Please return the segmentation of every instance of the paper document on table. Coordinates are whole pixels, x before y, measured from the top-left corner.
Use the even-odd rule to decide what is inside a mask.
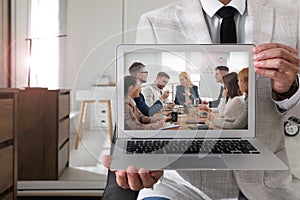
[[[163,130],[175,128],[180,127],[179,125],[173,124],[169,122],[166,122],[164,126],[164,127],[161,128],[161,130]]]

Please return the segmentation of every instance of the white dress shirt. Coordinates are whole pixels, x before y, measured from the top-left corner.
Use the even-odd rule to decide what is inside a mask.
[[[217,15],[216,14],[218,10],[224,6],[220,1],[216,0],[200,0],[204,11],[205,11],[205,17],[211,37],[213,43],[220,43],[220,28],[222,20],[222,18]],[[233,0],[226,6],[229,6],[234,7],[237,11],[234,18],[235,18],[236,27],[237,33],[237,43],[250,43],[250,37],[249,33],[250,33],[249,29],[248,14],[246,7],[246,0]]]

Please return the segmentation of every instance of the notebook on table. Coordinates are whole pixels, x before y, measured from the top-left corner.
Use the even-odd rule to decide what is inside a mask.
[[[133,165],[139,168],[145,168],[150,170],[165,169],[172,169],[195,170],[201,169],[232,170],[283,170],[288,168],[285,164],[256,139],[255,126],[255,102],[256,96],[255,87],[255,76],[252,58],[252,50],[254,46],[250,44],[224,45],[217,44],[201,45],[197,44],[193,45],[143,45],[120,45],[117,49],[116,69],[117,79],[117,112],[115,136],[116,140],[111,149],[112,158],[111,169],[127,169],[127,167]],[[214,75],[216,66],[221,65],[229,66],[230,72],[238,72],[245,67],[249,67],[249,73],[248,88],[249,92],[248,99],[248,123],[247,128],[235,129],[211,128],[188,128],[192,125],[185,122],[191,119],[178,118],[177,124],[179,128],[175,129],[162,128],[154,130],[125,130],[124,119],[124,76],[128,75],[128,68],[134,62],[141,62],[145,64],[149,75],[148,82],[154,81],[157,73],[162,70],[170,75],[168,87],[173,90],[171,94],[176,95],[176,85],[180,84],[178,78],[180,72],[185,71],[190,74],[191,78],[197,85],[199,90],[200,98],[214,99],[218,94],[220,86],[216,82]],[[201,123],[193,126],[203,126],[203,118],[200,118]],[[181,117],[187,117],[190,115],[185,115]]]

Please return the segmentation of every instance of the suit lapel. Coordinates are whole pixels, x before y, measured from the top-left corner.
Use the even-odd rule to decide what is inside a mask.
[[[264,1],[266,0],[248,0],[247,2],[249,18],[250,32],[250,41],[254,44],[256,45],[264,43],[271,42],[272,40],[273,31],[274,23],[274,9],[270,7],[264,6],[266,2]]]
[[[204,16],[202,8],[199,0],[185,0],[177,7],[176,14],[175,12],[178,22],[178,23],[183,33],[189,41],[189,42],[194,43],[212,43],[209,32]]]

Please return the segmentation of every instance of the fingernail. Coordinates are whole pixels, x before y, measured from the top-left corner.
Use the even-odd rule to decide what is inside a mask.
[[[261,65],[261,62],[257,61],[254,61],[254,66],[256,66],[256,67]]]

